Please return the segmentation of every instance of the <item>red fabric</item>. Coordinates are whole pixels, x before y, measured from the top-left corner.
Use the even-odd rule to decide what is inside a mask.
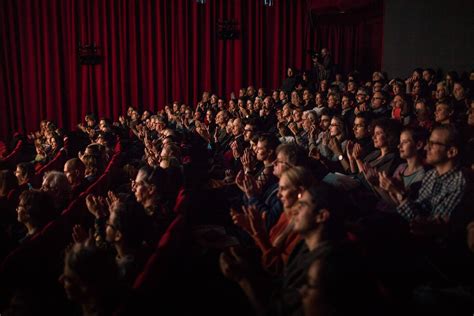
[[[54,170],[60,171],[62,172],[64,168],[64,164],[65,164],[68,158],[66,150],[62,149],[61,149],[52,160],[45,165],[41,167],[42,168],[37,171],[36,172],[33,181],[34,182],[38,181],[41,182],[42,178],[46,172]]]
[[[179,251],[183,235],[183,231],[185,226],[185,216],[180,213],[170,225],[165,233],[161,238],[154,252],[148,260],[142,272],[137,277],[134,283],[133,288],[136,290],[140,290],[152,288],[160,285],[160,280],[166,277],[171,267],[173,260],[179,256]]]
[[[21,140],[19,140],[17,144],[10,154],[9,154],[0,161],[4,163],[16,164],[21,158],[22,149],[24,146],[24,142]],[[3,115],[0,115],[0,120],[2,116]]]
[[[72,128],[91,110],[99,115],[115,118],[130,105],[155,110],[174,100],[180,100],[194,106],[204,90],[211,90],[228,97],[230,92],[251,84],[258,87],[273,88],[280,86],[287,66],[292,65],[298,68],[308,68],[312,62],[306,50],[326,46],[333,52],[336,61],[346,70],[361,66],[380,65],[382,27],[368,26],[368,22],[359,19],[343,26],[310,19],[310,1],[274,0],[274,7],[265,7],[263,1],[245,0],[211,0],[204,5],[188,0],[158,1],[150,0],[100,0],[96,1],[30,0],[0,2],[0,98],[0,140],[10,136],[12,130],[27,131],[37,130],[40,119],[51,119],[61,127]],[[79,66],[77,54],[79,43],[97,43],[104,58],[103,63],[95,66]],[[236,40],[218,40],[216,23],[220,20],[236,20],[240,37]]]
[[[283,272],[289,257],[294,248],[301,239],[300,235],[294,232],[290,232],[277,248],[275,244],[279,236],[283,234],[289,224],[288,218],[284,211],[280,216],[278,221],[272,228],[269,233],[269,239],[272,246],[268,245],[255,238],[255,242],[262,252],[262,265],[265,269],[265,270],[274,275],[281,275]]]

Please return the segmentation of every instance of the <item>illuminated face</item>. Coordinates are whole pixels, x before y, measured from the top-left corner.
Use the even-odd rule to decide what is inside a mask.
[[[331,121],[330,128],[329,127],[330,133],[330,135],[333,137],[341,135],[342,131],[342,124],[338,119],[334,119],[334,117]]]
[[[378,109],[382,107],[384,103],[384,100],[383,95],[379,92],[377,92],[373,94],[371,105],[373,109]]]
[[[386,135],[383,129],[378,126],[376,126],[374,130],[374,134],[372,138],[373,139],[373,143],[375,148],[380,149],[387,146],[387,142]]]
[[[400,139],[400,144],[398,145],[400,156],[400,158],[405,159],[407,159],[413,157],[417,155],[417,150],[416,145],[410,132],[401,132]]]
[[[298,191],[293,185],[290,181],[287,176],[283,174],[280,179],[279,182],[278,196],[283,205],[283,207],[287,209],[290,208],[294,205],[298,198]]]
[[[435,120],[437,123],[441,123],[446,121],[450,119],[451,113],[448,104],[442,103],[438,104],[437,104],[435,112]]]
[[[426,153],[426,162],[431,165],[435,166],[448,160],[448,154],[447,156],[448,148],[449,150],[447,141],[449,136],[448,131],[444,130],[435,129],[431,134],[426,146],[425,145]]]
[[[64,166],[64,170],[63,170],[67,178],[68,182],[72,185],[76,184],[76,181],[77,183],[79,179],[80,181],[79,176],[77,170],[72,167],[72,164],[66,163]]]
[[[354,135],[356,139],[362,139],[370,135],[364,119],[359,117],[356,117],[354,122],[353,129]]]
[[[294,231],[298,233],[303,233],[308,231],[314,228],[315,224],[315,220],[314,213],[315,205],[311,196],[307,190],[302,192],[302,193],[295,203],[293,210],[294,212]]]
[[[322,115],[321,118],[320,123],[320,127],[323,131],[327,131],[328,130],[330,126],[331,120],[330,116],[326,115]]]
[[[20,199],[19,203],[16,209],[17,215],[17,221],[21,223],[26,224],[29,220],[29,214],[27,210],[27,205],[26,205],[24,200],[22,199]]]
[[[152,196],[151,193],[151,187],[145,182],[146,176],[144,172],[143,171],[139,171],[134,182],[132,186],[132,191],[134,192],[137,202],[142,203],[140,204],[145,205]]]
[[[264,161],[269,158],[270,152],[267,148],[267,146],[266,142],[258,141],[257,143],[256,152],[256,156],[257,160],[262,161]]]
[[[274,167],[273,170],[273,174],[278,178],[280,178],[283,172],[290,168],[289,160],[287,154],[286,156],[283,152],[279,152],[276,159],[273,163]]]

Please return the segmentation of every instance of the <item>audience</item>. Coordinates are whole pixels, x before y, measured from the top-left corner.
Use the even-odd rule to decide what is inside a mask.
[[[431,69],[415,68],[408,78],[391,78],[378,70],[365,82],[356,71],[343,79],[326,48],[314,60],[312,72],[289,67],[281,87],[272,91],[250,85],[227,99],[206,90],[194,108],[176,101],[155,112],[132,105],[115,120],[88,113],[76,130],[66,132],[47,119],[40,122],[39,131],[28,134],[24,142],[35,151],[13,161],[2,154],[0,176],[0,313],[14,311],[19,306],[29,311],[49,302],[37,300],[34,306],[19,296],[14,279],[24,280],[38,271],[25,263],[39,261],[37,266],[51,269],[40,278],[54,283],[64,259],[64,269],[60,279],[68,298],[80,306],[82,312],[66,304],[63,296],[53,291],[62,314],[136,314],[157,301],[171,307],[184,301],[201,307],[200,299],[216,305],[216,297],[232,297],[225,315],[248,304],[257,314],[284,315],[410,314],[413,302],[423,314],[451,301],[444,295],[436,302],[421,299],[420,293],[432,294],[451,280],[443,276],[462,275],[470,281],[470,268],[460,268],[451,260],[439,260],[461,255],[467,267],[474,258],[468,248],[474,244],[472,198],[474,126],[472,85],[451,71],[441,78]],[[472,284],[465,280],[467,291],[454,291],[454,298],[473,300]],[[409,267],[394,258],[402,253]],[[469,244],[459,241],[467,235]],[[395,276],[388,283],[387,275]]]

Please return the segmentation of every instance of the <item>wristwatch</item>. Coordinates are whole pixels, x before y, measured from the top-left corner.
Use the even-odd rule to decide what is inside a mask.
[[[342,161],[344,159],[343,155],[339,155],[338,158],[339,161]]]

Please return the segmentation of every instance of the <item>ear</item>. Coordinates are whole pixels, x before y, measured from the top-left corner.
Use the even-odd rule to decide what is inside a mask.
[[[320,210],[316,217],[316,222],[318,223],[322,223],[327,222],[330,216],[330,213],[328,209],[324,208]]]
[[[425,146],[425,145],[422,141],[418,141],[416,144],[416,150],[418,151],[424,148]]]
[[[122,235],[120,231],[116,230],[115,232],[115,236],[114,241],[117,242],[121,241],[122,239]]]
[[[447,154],[448,158],[452,159],[458,156],[459,152],[458,148],[453,146],[452,146],[448,149]]]

